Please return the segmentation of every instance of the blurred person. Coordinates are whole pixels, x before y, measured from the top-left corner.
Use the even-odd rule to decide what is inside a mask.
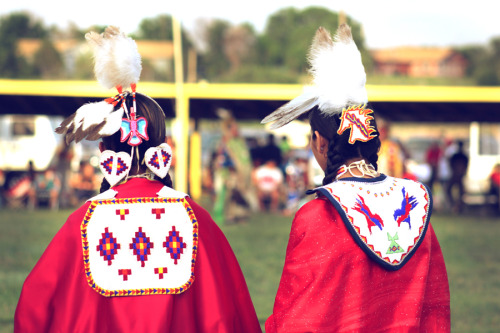
[[[494,196],[496,198],[495,202],[496,208],[496,212],[500,214],[500,163],[496,163],[498,164],[495,164],[491,172],[489,177],[490,187],[490,194]]]
[[[26,171],[16,172],[11,172],[6,176],[4,188],[4,197],[6,201],[7,206],[14,208],[25,206],[29,206],[30,201],[29,200],[30,191],[33,185],[36,176],[36,172],[34,168],[34,163],[31,159],[28,163]]]
[[[438,173],[439,161],[442,153],[439,141],[433,141],[429,147],[426,152],[426,162],[429,166],[431,171],[430,177],[427,183],[427,185],[433,193],[434,188],[434,184],[438,179]]]
[[[34,180],[31,187],[28,192],[29,200],[29,208],[33,209],[38,207],[41,201],[47,200],[49,208],[55,210],[59,208],[59,195],[61,188],[61,183],[59,178],[52,167],[50,167],[42,173],[35,175]]]
[[[448,139],[444,139],[442,143],[441,150],[441,154],[439,158],[438,165],[438,180],[441,190],[433,196],[435,203],[434,207],[439,210],[440,209],[447,211],[451,209],[447,194],[446,192],[451,175],[451,171],[449,163],[449,159],[453,154],[456,150],[456,146],[453,140]]]
[[[269,210],[274,213],[278,212],[280,204],[281,192],[281,186],[283,182],[283,175],[281,169],[276,165],[276,161],[270,158],[266,163],[256,168],[254,175],[254,179],[257,189],[257,194],[259,201],[259,207],[262,212],[267,211],[267,207],[269,204]]]
[[[4,171],[1,168],[0,170],[0,208],[2,208],[4,204],[4,200],[6,179]]]
[[[309,115],[311,130],[311,149],[324,174],[323,185],[309,192],[317,197],[301,207],[293,218],[283,271],[272,314],[265,323],[266,332],[450,332],[450,295],[446,269],[440,246],[430,222],[432,199],[429,189],[419,182],[385,175],[378,170],[381,139],[372,109],[368,108],[368,100],[365,86],[366,78],[360,55],[347,25],[342,23],[333,39],[325,29],[319,28],[314,38],[309,57],[314,85],[300,96],[284,105],[265,118],[262,122],[274,121],[270,128],[278,128],[305,114]]]
[[[273,160],[277,166],[281,166],[283,158],[282,154],[282,150],[280,148],[276,143],[274,134],[270,133],[272,134],[268,134],[266,143],[261,149],[261,153],[262,163],[266,163],[269,160]]]
[[[185,194],[174,190],[168,173],[172,157],[172,149],[165,142],[165,115],[160,106],[152,98],[135,91],[140,72],[140,59],[134,41],[114,27],[108,27],[103,34],[90,33],[85,36],[96,49],[96,77],[107,88],[117,87],[119,94],[103,101],[84,105],[64,121],[57,130],[68,142],[86,139],[100,140],[100,168],[105,177],[101,186],[101,193],[90,199],[73,213],[55,236],[25,281],[15,313],[14,332],[127,332],[139,330],[146,332],[261,332],[260,326],[240,267],[224,235],[205,210]]]
[[[378,123],[380,136],[381,146],[379,154],[380,158],[379,168],[380,172],[392,177],[403,178],[405,173],[405,158],[406,160],[405,152],[400,142],[391,137],[390,127],[391,127],[390,121],[379,117]]]
[[[217,153],[216,161],[217,166],[214,172],[214,186],[216,197],[214,204],[214,219],[218,224],[230,223],[245,222],[251,212],[256,211],[258,206],[256,191],[252,182],[252,176],[253,164],[250,156],[250,152],[244,139],[240,134],[238,124],[236,120],[228,110],[220,109],[218,113],[222,120],[222,137],[216,149]]]
[[[71,190],[71,202],[73,206],[81,205],[84,202],[95,195],[96,195],[100,185],[101,180],[95,172],[94,167],[90,163],[86,161],[81,161],[79,172],[75,173],[69,180],[69,186]]]
[[[71,161],[73,157],[73,151],[70,145],[66,144],[66,143],[63,139],[58,147],[56,154],[57,160],[55,164],[55,171],[59,176],[61,185],[61,189],[59,193],[59,199],[60,207],[68,207],[71,203],[72,194],[70,190],[71,166]]]
[[[446,188],[447,197],[453,212],[458,213],[463,212],[464,204],[463,197],[465,193],[464,181],[467,171],[469,160],[468,156],[464,153],[464,145],[463,141],[459,140],[456,142],[457,146],[457,151],[449,157],[449,164],[451,173],[449,181]]]
[[[283,211],[284,215],[291,215],[296,212],[299,207],[307,186],[307,160],[305,160],[299,156],[295,157],[296,158],[291,158],[286,166],[285,170],[286,174],[286,180],[284,184],[285,188],[286,196],[286,200],[285,207]]]

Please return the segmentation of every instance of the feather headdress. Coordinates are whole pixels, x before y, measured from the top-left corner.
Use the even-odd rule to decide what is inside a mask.
[[[275,121],[270,128],[275,129],[287,124],[316,106],[326,115],[333,115],[342,113],[343,107],[366,104],[368,100],[365,87],[366,79],[365,71],[361,61],[361,55],[353,40],[350,27],[342,23],[333,39],[328,31],[321,27],[316,32],[309,52],[308,59],[313,80],[313,85],[305,88],[303,94],[290,101],[263,119],[262,123]]]
[[[135,86],[139,79],[142,68],[140,56],[135,41],[127,36],[116,27],[111,26],[106,28],[104,34],[98,34],[94,32],[87,33],[85,37],[94,51],[94,72],[99,84],[108,89],[116,87],[120,95],[99,102],[86,104],[81,107],[73,114],[64,120],[55,131],[60,134],[65,134],[65,139],[68,144],[72,141],[78,142],[84,139],[91,140],[96,140],[113,134],[120,130],[123,115],[127,112],[124,105],[114,112],[113,108],[129,94],[121,89],[130,87],[135,93]]]

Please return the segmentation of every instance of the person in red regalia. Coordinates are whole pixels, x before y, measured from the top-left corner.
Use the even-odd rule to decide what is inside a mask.
[[[427,187],[417,181],[387,176],[376,171],[380,140],[373,113],[369,106],[365,87],[366,75],[349,27],[343,23],[334,38],[323,28],[319,28],[313,41],[309,57],[314,84],[301,95],[264,118],[263,122],[275,121],[270,128],[278,128],[308,112],[311,129],[311,150],[325,174],[322,186],[310,191],[317,196],[298,210],[293,220],[283,270],[272,313],[265,323],[266,332],[450,332],[450,296],[446,268],[440,246],[430,222],[432,207],[431,194]]]
[[[114,27],[108,27],[102,35],[91,33],[86,36],[96,52],[96,77],[106,88],[117,87],[119,94],[103,101],[84,105],[62,123],[57,132],[65,135],[66,142],[101,139],[100,167],[105,177],[100,194],[90,199],[72,214],[53,239],[25,281],[16,310],[14,332],[262,332],[240,267],[226,238],[207,212],[187,195],[173,189],[168,172],[172,159],[172,149],[165,142],[165,116],[162,109],[153,99],[135,91],[141,68],[139,55],[134,41]],[[132,91],[123,90],[130,87]]]

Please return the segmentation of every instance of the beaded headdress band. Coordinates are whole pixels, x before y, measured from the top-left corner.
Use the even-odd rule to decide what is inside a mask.
[[[121,131],[121,142],[127,142],[131,147],[131,154],[107,150],[101,153],[99,167],[112,187],[124,178],[128,177],[134,155],[138,155],[137,147],[145,140],[149,140],[147,129],[148,123],[145,117],[137,117],[136,98],[136,86],[142,70],[141,58],[134,40],[127,36],[116,27],[110,26],[101,35],[91,31],[84,36],[94,51],[94,72],[99,83],[106,89],[117,88],[118,94],[99,102],[85,104],[61,123],[56,132],[64,135],[67,144],[85,139],[92,141],[115,134],[116,132]],[[137,161],[137,165],[144,162],[152,172],[162,178],[166,175],[170,166],[172,152],[168,144],[164,143],[157,147],[147,149],[144,161]],[[128,110],[126,100],[130,94],[133,100],[132,107]],[[124,90],[130,87],[130,91]]]

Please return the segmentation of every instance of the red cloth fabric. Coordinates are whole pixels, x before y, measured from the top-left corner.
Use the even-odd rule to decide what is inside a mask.
[[[199,224],[199,247],[196,259],[194,284],[185,292],[177,295],[158,295],[119,297],[103,297],[87,285],[84,270],[80,226],[89,202],[74,212],[56,235],[34,268],[25,281],[15,315],[14,332],[262,332],[243,276],[238,263],[226,238],[207,212],[192,200],[188,198],[189,203],[193,209]],[[133,179],[117,187],[118,192],[117,198],[144,197],[155,197],[163,185],[159,182],[142,179]]]
[[[297,213],[293,221],[285,259],[285,263],[272,314],[266,322],[266,333],[279,332],[450,332],[450,300],[447,274],[441,250],[433,229],[430,225],[424,240],[409,262],[398,271],[387,271],[370,259],[355,242],[335,208],[326,198],[320,197],[304,205]]]

